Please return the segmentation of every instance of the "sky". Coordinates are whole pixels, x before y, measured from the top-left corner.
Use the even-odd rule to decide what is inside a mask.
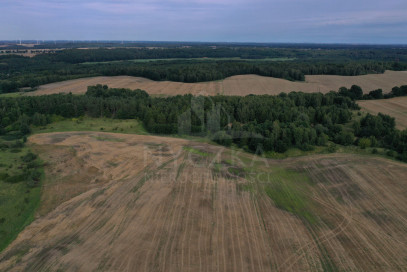
[[[114,40],[149,41],[196,41],[219,42],[259,42],[364,43],[393,44],[407,44],[407,0],[401,0],[245,0],[91,0],[0,0],[0,40],[30,39],[35,40]]]

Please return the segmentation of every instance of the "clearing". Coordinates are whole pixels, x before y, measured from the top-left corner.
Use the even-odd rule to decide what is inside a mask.
[[[29,95],[40,95],[58,93],[65,93],[82,94],[86,92],[88,86],[99,84],[106,85],[112,88],[118,88],[141,89],[146,91],[152,95],[181,95],[185,94],[204,95],[214,95],[218,94],[229,95],[267,94],[274,95],[283,92],[300,91],[309,93],[314,92],[320,92],[325,93],[332,90],[336,91],[343,86],[350,88],[354,84],[359,85],[366,93],[372,90],[381,88],[385,93],[390,91],[393,87],[407,84],[407,71],[387,71],[383,74],[373,74],[358,76],[348,76],[316,75],[306,76],[306,82],[294,82],[283,79],[253,75],[242,75],[229,77],[224,80],[218,81],[195,83],[185,83],[165,81],[153,81],[145,78],[125,76],[107,77],[95,77],[78,79],[43,85],[36,91],[27,93]]]
[[[371,100],[357,101],[362,110],[368,112],[372,114],[376,114],[381,113],[389,115],[395,118],[396,122],[396,127],[399,129],[407,129],[407,97],[396,97],[398,98],[385,99],[375,100]]]
[[[29,142],[47,164],[41,204],[37,217],[0,256],[0,270],[15,271],[219,271],[400,271],[407,269],[407,165],[378,157],[343,154],[318,155],[280,160],[270,160],[222,147],[175,138],[94,132],[60,132],[30,136]]]

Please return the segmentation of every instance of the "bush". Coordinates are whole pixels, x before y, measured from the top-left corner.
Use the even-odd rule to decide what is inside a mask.
[[[367,138],[360,138],[358,142],[358,146],[362,149],[365,149],[371,146],[371,140]]]
[[[333,153],[337,151],[337,146],[335,144],[331,143],[330,145],[329,143],[327,150],[329,151],[327,152]]]
[[[378,151],[375,147],[372,151],[372,154],[378,154]]]
[[[11,146],[13,148],[22,148],[24,145],[25,144],[21,141],[17,141],[19,140],[15,141]]]
[[[305,151],[310,151],[314,150],[314,147],[313,146],[308,144],[303,144],[305,145],[301,145],[299,148],[300,150]]]
[[[9,178],[9,174],[6,172],[0,172],[0,180],[7,180],[5,179]]]
[[[31,171],[30,172],[29,177],[33,180],[37,182],[39,182],[41,178],[42,172],[36,169]]]
[[[28,173],[24,172],[24,173],[11,176],[10,176],[4,180],[6,181],[4,182],[11,183],[16,183],[21,182],[27,179]]]
[[[343,131],[341,132],[335,136],[335,142],[339,144],[346,145],[344,146],[351,145],[354,141],[354,134],[351,132],[347,132]]]
[[[34,153],[30,152],[25,155],[21,157],[22,161],[28,163],[34,161],[37,157],[38,156],[34,154]]]
[[[222,145],[226,146],[230,146],[232,143],[232,137],[225,132],[226,131],[219,131],[213,135],[212,140]]]
[[[25,124],[25,123],[21,125],[20,128],[20,132],[24,135],[30,134],[31,130],[31,129],[28,124]]]

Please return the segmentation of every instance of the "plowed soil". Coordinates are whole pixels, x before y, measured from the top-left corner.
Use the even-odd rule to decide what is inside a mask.
[[[46,168],[47,179],[44,185],[41,213],[0,256],[0,271],[9,271],[404,271],[407,267],[407,165],[379,158],[342,154],[321,155],[277,161],[265,159],[215,146],[180,139],[90,132],[72,133],[35,134],[28,140],[49,162]],[[293,206],[284,206],[284,199],[272,199],[263,188],[277,186],[284,192],[293,193],[287,197],[299,202]],[[302,213],[312,214],[313,220],[302,217]],[[305,211],[295,207],[309,207]],[[54,201],[48,200],[55,195]]]
[[[343,86],[350,88],[354,84],[359,85],[366,93],[372,90],[381,88],[385,92],[389,92],[393,87],[407,84],[407,71],[387,71],[383,74],[374,74],[359,76],[342,76],[318,75],[306,76],[306,82],[294,82],[283,79],[253,75],[244,75],[234,76],[221,81],[206,82],[200,83],[186,83],[163,81],[153,81],[145,78],[125,76],[107,77],[97,77],[72,80],[49,84],[41,86],[37,91],[28,93],[28,95],[38,95],[58,93],[65,93],[82,94],[86,92],[88,86],[99,84],[107,85],[112,88],[118,88],[141,89],[146,91],[152,95],[176,95],[180,94],[209,95],[223,94],[226,95],[237,95],[244,96],[250,94],[267,94],[274,95],[283,92],[300,91],[309,93],[314,92],[320,92],[325,93],[332,90],[336,91]]]

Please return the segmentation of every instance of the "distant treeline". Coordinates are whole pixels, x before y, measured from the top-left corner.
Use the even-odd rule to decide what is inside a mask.
[[[44,62],[36,63],[33,59],[18,58],[0,59],[0,93],[14,92],[24,87],[35,87],[44,84],[72,79],[95,76],[116,76],[123,75],[144,77],[156,81],[166,80],[191,83],[207,81],[220,80],[230,76],[248,74],[254,74],[291,80],[303,81],[306,75],[324,74],[331,75],[358,75],[370,73],[382,73],[387,69],[393,69],[393,64],[376,62],[338,64],[320,63],[274,62],[215,61],[175,61],[136,63],[128,61],[120,63],[95,64],[91,65],[56,63],[51,64]]]
[[[33,40],[29,41],[22,41],[23,43],[33,44],[33,49],[60,49],[95,48],[175,48],[198,48],[202,47],[221,48],[258,48],[293,49],[310,50],[308,49],[343,50],[363,50],[386,49],[390,50],[399,49],[406,49],[407,46],[399,44],[398,45],[348,44],[329,44],[307,43],[267,43],[245,42],[234,43],[220,42],[194,42],[160,41],[83,41],[61,40],[56,41],[52,40],[46,41]],[[3,45],[5,49],[24,49],[28,47],[18,44],[17,41],[0,41],[0,45]]]
[[[353,76],[371,73],[382,73],[386,70],[407,70],[407,48],[360,48],[308,50],[293,48],[233,47],[221,47],[215,49],[211,47],[193,47],[191,48],[174,48],[146,49],[141,48],[91,49],[87,50],[75,49],[59,51],[53,54],[39,55],[32,58],[12,55],[0,56],[0,93],[14,92],[24,87],[29,87],[33,88],[40,85],[65,80],[95,76],[113,76],[124,75],[145,77],[154,80],[166,80],[182,82],[197,82],[218,80],[235,75],[250,74],[302,81],[306,75],[342,75]],[[168,59],[164,61],[144,62],[134,62],[133,59]],[[281,59],[288,59],[288,61],[271,61],[266,58]],[[207,60],[199,59],[205,57],[216,58]],[[114,61],[105,63],[94,63],[92,62]],[[243,58],[234,60],[226,58]],[[168,60],[174,58],[178,60]],[[243,59],[253,59],[248,61]]]
[[[352,111],[360,109],[353,99],[338,92],[308,94],[297,92],[275,96],[264,95],[260,96],[251,95],[244,97],[230,96],[196,97],[188,95],[163,98],[151,97],[142,90],[110,89],[106,86],[97,85],[89,88],[87,94],[78,96],[59,94],[35,97],[0,98],[0,106],[1,134],[13,132],[24,134],[30,133],[30,125],[42,126],[48,124],[54,115],[70,118],[84,116],[141,120],[148,132],[158,134],[178,134],[208,136],[218,143],[228,146],[233,144],[252,152],[283,152],[290,148],[295,147],[305,150],[310,150],[315,146],[325,146],[329,141],[343,145],[361,145],[387,148],[397,153],[397,159],[407,161],[407,130],[403,131],[396,130],[394,118],[381,114],[374,116],[369,114],[357,121],[352,121]]]
[[[407,85],[393,87],[391,91],[389,93],[383,94],[383,90],[382,89],[378,89],[370,91],[368,94],[363,94],[363,90],[358,86],[354,85],[349,89],[345,87],[341,87],[339,90],[339,94],[343,96],[351,98],[353,100],[363,100],[382,99],[386,99],[403,96],[407,96]]]
[[[373,48],[367,49],[310,50],[286,48],[231,47],[193,47],[191,48],[165,48],[157,49],[135,48],[122,48],[108,49],[104,48],[96,49],[74,49],[58,51],[54,54],[38,56],[40,58],[47,58],[54,62],[78,63],[91,62],[99,62],[140,59],[156,59],[179,58],[231,58],[254,59],[277,58],[293,58],[301,60],[326,60],[338,62],[343,61],[356,61],[360,60],[367,61],[399,61],[403,62],[407,61],[407,48],[401,49],[377,49]]]

